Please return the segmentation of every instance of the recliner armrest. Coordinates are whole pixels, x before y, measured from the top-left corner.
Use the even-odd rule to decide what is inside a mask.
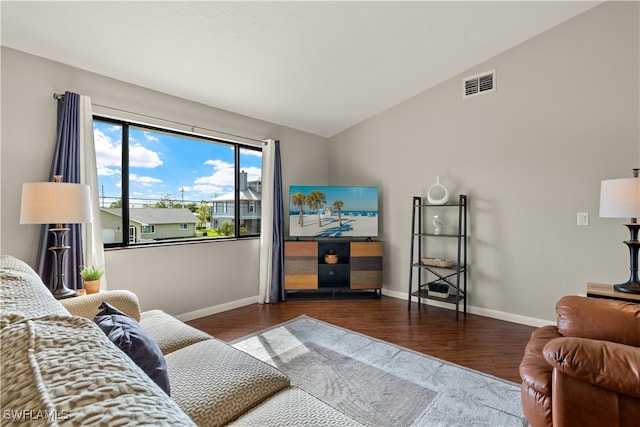
[[[104,301],[112,305],[137,321],[140,321],[141,315],[138,297],[132,292],[125,290],[114,290],[110,291],[104,291],[93,294],[89,294],[72,298],[58,300],[72,315],[84,317],[93,320],[94,316],[98,313],[100,304]]]
[[[564,296],[556,303],[557,321],[557,327],[562,336],[588,338],[608,341],[640,347],[640,304],[604,299],[575,296]]]
[[[550,365],[563,373],[581,381],[619,393],[640,398],[640,348],[612,342],[574,337],[564,337],[551,340],[545,346],[543,352],[545,358]]]

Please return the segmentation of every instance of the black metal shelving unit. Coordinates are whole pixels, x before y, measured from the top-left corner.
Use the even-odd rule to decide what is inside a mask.
[[[468,197],[460,194],[458,203],[454,204],[437,205],[424,203],[421,197],[413,197],[412,210],[412,218],[409,285],[408,307],[410,311],[413,297],[418,297],[418,308],[422,307],[421,300],[424,298],[442,302],[455,304],[456,320],[459,319],[460,307],[462,303],[464,313],[467,313],[467,248],[468,232],[467,213]],[[423,254],[433,257],[437,255],[430,251],[429,239],[457,239],[457,247],[456,258],[452,266],[444,267],[425,265],[422,261]],[[437,233],[433,231],[427,231],[428,227],[424,223],[427,215],[443,209],[448,210],[458,208],[457,226],[454,233]],[[445,298],[429,294],[429,285],[437,282],[449,285],[455,291]],[[417,276],[417,287],[414,289],[414,276]]]

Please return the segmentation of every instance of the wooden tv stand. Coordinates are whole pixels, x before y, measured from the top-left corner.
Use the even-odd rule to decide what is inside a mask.
[[[381,297],[382,280],[383,243],[378,241],[349,240],[332,239],[330,240],[296,241],[285,241],[285,276],[284,280],[285,290],[289,297],[303,296],[314,297],[329,295],[334,298],[363,291],[373,291],[374,296]],[[331,251],[338,255],[338,262],[334,264],[325,263],[325,255]]]

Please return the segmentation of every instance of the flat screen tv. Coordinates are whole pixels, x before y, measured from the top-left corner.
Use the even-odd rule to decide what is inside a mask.
[[[290,185],[289,190],[289,236],[297,237],[378,237],[378,187],[372,186],[324,186]]]

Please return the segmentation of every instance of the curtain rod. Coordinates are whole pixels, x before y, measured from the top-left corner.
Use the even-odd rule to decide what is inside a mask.
[[[157,117],[140,113],[130,111],[113,107],[92,103],[92,105],[103,108],[135,115],[152,119],[189,127],[193,133],[197,129],[199,129],[214,132],[233,137],[262,143],[263,145],[267,145],[267,141],[243,136],[225,132],[213,129],[206,128],[194,125]],[[58,100],[64,100],[64,94],[53,93],[53,99]]]

